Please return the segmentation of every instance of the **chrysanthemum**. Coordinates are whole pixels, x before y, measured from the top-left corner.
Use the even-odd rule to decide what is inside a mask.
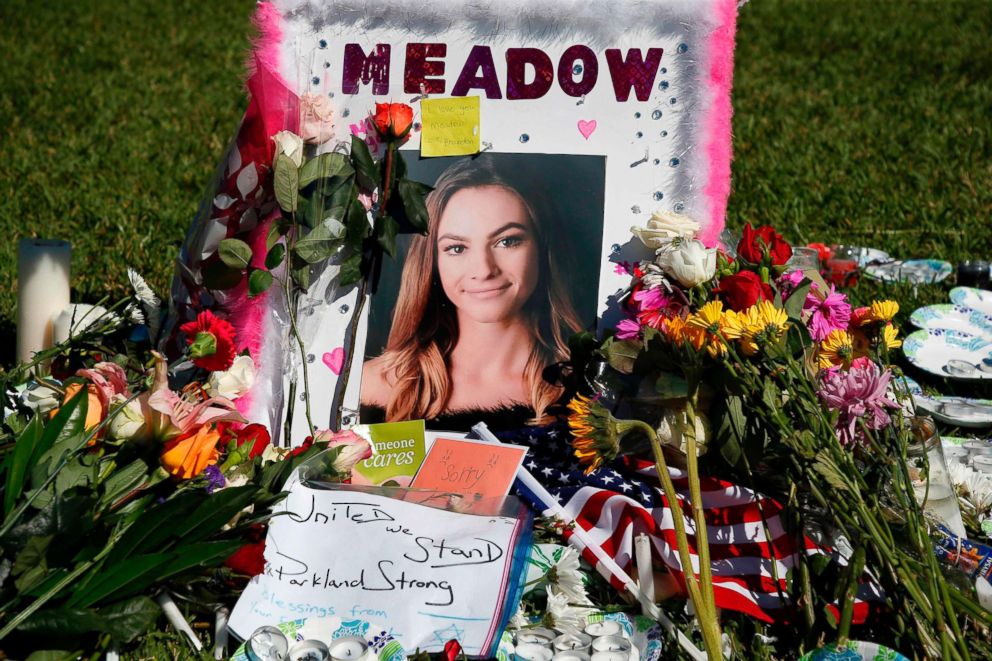
[[[659,286],[656,287],[644,288],[637,291],[632,294],[632,298],[638,305],[638,310],[642,311],[647,310],[659,310],[667,307],[670,302],[670,297],[663,287]]]
[[[891,323],[887,323],[882,329],[882,340],[888,349],[895,349],[902,346],[902,340],[897,339],[898,333],[896,329]]]
[[[550,587],[547,591],[547,602],[542,624],[548,628],[567,633],[581,631],[585,623],[587,614],[592,610],[591,605],[576,604],[571,602],[567,596]]]
[[[616,333],[616,338],[621,340],[638,339],[640,336],[640,325],[634,319],[624,319],[617,324]]]
[[[776,308],[772,302],[763,300],[755,304],[742,313],[741,318],[744,328],[740,340],[742,351],[747,355],[754,355],[764,346],[772,345],[781,341],[788,327],[788,316],[784,310]]]
[[[687,330],[692,336],[692,340],[698,338],[701,345],[705,346],[709,354],[714,357],[725,354],[727,349],[726,342],[739,338],[742,330],[735,314],[731,310],[729,315],[723,309],[723,303],[719,301],[711,301],[703,306],[686,320]]]
[[[574,452],[580,463],[587,466],[585,472],[589,474],[597,469],[604,463],[614,460],[619,452],[619,440],[616,421],[608,410],[597,401],[577,394],[567,406],[571,413],[568,417],[568,422],[573,438],[572,444]]]
[[[834,330],[843,330],[847,328],[851,317],[851,307],[843,293],[838,292],[832,285],[830,291],[822,300],[817,293],[811,292],[807,295],[803,311],[809,313],[808,327],[812,338],[816,341],[824,341]]]
[[[850,334],[843,330],[833,330],[819,346],[818,361],[820,367],[825,369],[834,366],[840,366],[846,369],[851,366],[851,362],[855,357],[855,352],[853,340]]]
[[[839,411],[836,433],[841,443],[846,445],[863,439],[864,434],[863,427],[872,430],[881,430],[892,422],[888,412],[898,408],[898,404],[887,397],[887,391],[891,377],[891,371],[881,370],[873,363],[866,367],[852,367],[847,373],[840,370],[822,370],[818,393],[827,409]]]
[[[870,309],[871,321],[882,321],[887,322],[892,320],[899,310],[899,304],[891,300],[877,301],[872,302]]]
[[[582,574],[580,570],[579,556],[577,551],[570,547],[566,547],[561,550],[560,557],[549,567],[546,577],[549,586],[566,597],[569,603],[576,604],[584,604],[589,602]]]

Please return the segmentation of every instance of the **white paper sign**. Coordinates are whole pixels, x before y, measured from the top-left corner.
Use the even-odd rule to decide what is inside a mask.
[[[523,532],[523,524],[517,518],[461,514],[358,491],[310,489],[296,482],[280,507],[290,513],[273,518],[266,541],[266,570],[250,582],[231,615],[230,626],[239,637],[246,638],[258,627],[300,618],[333,617],[364,620],[385,625],[407,650],[440,651],[448,640],[457,638],[469,656],[485,653],[500,632],[499,615],[510,585],[514,543]]]

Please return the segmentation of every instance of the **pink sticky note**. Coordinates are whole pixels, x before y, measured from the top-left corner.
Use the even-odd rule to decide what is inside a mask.
[[[507,495],[528,448],[518,446],[486,443],[475,441],[440,438],[435,441],[411,485],[414,488],[486,497],[500,498]]]

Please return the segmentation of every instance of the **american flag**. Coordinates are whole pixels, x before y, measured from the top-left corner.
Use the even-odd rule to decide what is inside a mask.
[[[643,532],[650,537],[654,560],[664,564],[684,589],[684,578],[677,548],[672,512],[664,495],[653,462],[626,458],[586,476],[571,453],[571,436],[565,426],[550,426],[496,434],[501,441],[530,447],[523,465],[585,533],[584,538],[598,545],[629,575],[633,569],[634,537]],[[786,575],[796,562],[797,553],[828,554],[841,564],[846,564],[842,554],[805,537],[802,544],[785,531],[780,515],[783,508],[778,502],[746,488],[716,478],[701,477],[700,486],[707,529],[716,604],[718,608],[742,612],[766,622],[784,623],[792,618],[794,608],[787,595]],[[694,523],[690,505],[687,473],[669,467],[684,519],[693,569],[698,572]],[[869,614],[869,603],[881,601],[883,595],[872,581],[862,581],[855,602],[853,623],[862,623]],[[624,589],[623,581],[608,570],[589,547],[576,543],[585,560],[607,577],[616,589]],[[518,479],[515,491],[538,511],[547,512],[553,505]],[[565,537],[575,544],[574,533],[566,529]]]

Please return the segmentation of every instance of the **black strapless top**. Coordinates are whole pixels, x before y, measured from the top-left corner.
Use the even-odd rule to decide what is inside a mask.
[[[527,422],[533,418],[535,414],[532,408],[522,403],[489,409],[466,409],[447,411],[435,418],[426,420],[426,427],[431,430],[467,432],[477,423],[483,422],[493,431],[513,430],[527,426]],[[361,405],[360,410],[360,424],[371,424],[385,422],[385,411],[383,407],[372,405]]]

